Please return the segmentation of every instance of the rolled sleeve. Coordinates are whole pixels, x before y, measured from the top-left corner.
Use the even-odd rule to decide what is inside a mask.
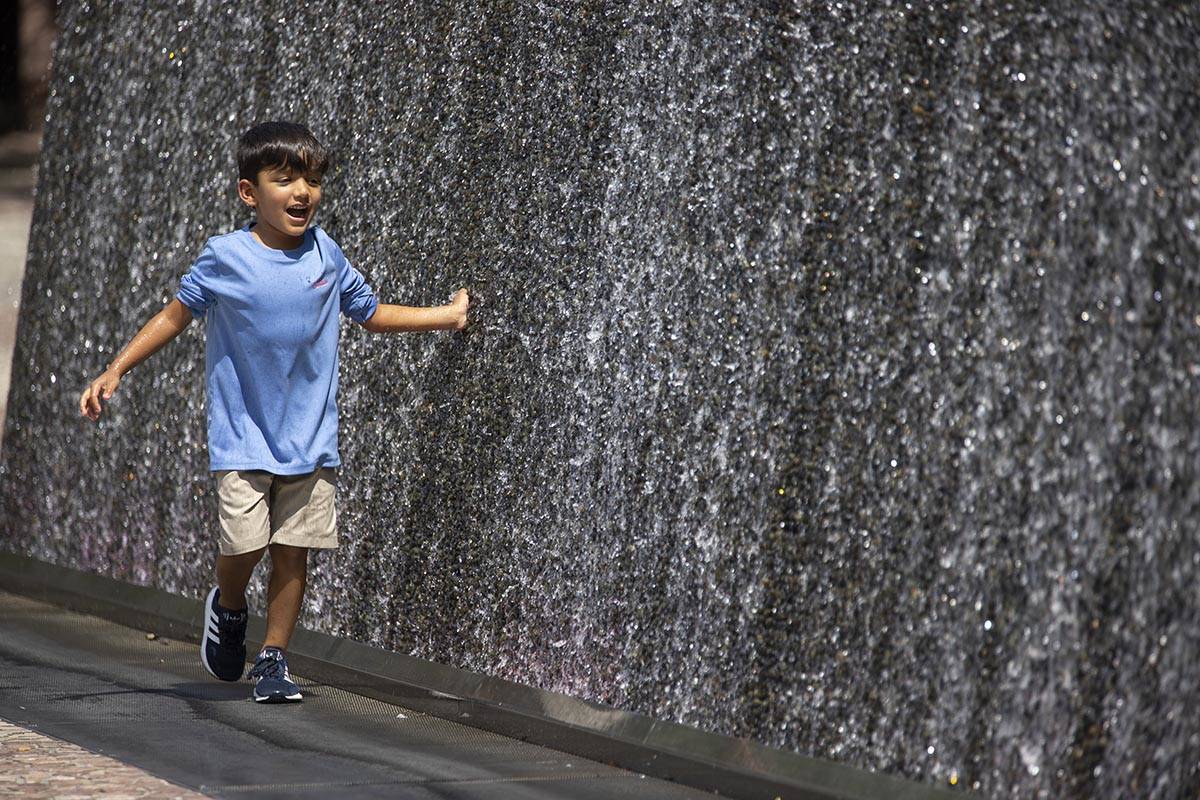
[[[216,302],[216,296],[213,290],[217,261],[215,252],[210,244],[206,243],[204,248],[188,272],[180,278],[178,290],[175,297],[192,312],[195,317],[204,317],[208,308]]]

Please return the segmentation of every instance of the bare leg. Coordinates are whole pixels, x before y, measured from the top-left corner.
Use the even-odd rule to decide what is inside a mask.
[[[267,631],[264,640],[264,646],[273,646],[286,650],[298,619],[306,583],[308,548],[279,544],[270,544],[272,567],[268,588]]]
[[[220,590],[219,606],[234,611],[246,608],[245,589],[252,575],[254,569],[266,551],[266,547],[251,552],[230,556],[218,554],[216,570],[218,586]]]

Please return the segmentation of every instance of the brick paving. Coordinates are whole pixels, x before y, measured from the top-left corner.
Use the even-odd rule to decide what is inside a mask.
[[[95,797],[110,800],[184,800],[203,799],[207,796],[173,784],[137,768],[66,742],[31,731],[0,719],[0,794],[0,798],[21,798],[25,800],[90,800]]]

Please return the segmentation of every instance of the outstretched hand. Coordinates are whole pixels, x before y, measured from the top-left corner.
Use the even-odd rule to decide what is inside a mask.
[[[91,383],[89,387],[81,394],[79,404],[81,414],[94,421],[98,420],[102,410],[100,399],[109,400],[120,384],[121,376],[114,371],[108,370],[103,373]]]
[[[461,330],[467,326],[467,314],[469,302],[468,290],[464,287],[459,289],[452,299],[450,306],[454,315],[454,330]]]

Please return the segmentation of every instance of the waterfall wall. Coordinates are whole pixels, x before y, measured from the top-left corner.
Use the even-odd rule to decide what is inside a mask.
[[[203,321],[127,375],[98,424],[79,416],[79,394],[173,293],[206,238],[246,222],[235,196],[235,140],[249,124],[277,117],[306,122],[335,155],[318,218],[386,303],[438,306],[464,285],[477,299],[469,331],[375,335],[341,322],[339,550],[315,554],[301,625],[424,658],[809,755],[929,782],[979,788],[993,797],[1186,797],[1200,793],[1200,545],[1199,538],[1200,154],[1197,139],[1200,14],[1195,3],[971,2],[438,4],[80,3],[63,6],[0,469],[1,548],[198,598],[211,583],[218,521],[205,434]],[[251,585],[251,606],[262,609],[265,569]]]

